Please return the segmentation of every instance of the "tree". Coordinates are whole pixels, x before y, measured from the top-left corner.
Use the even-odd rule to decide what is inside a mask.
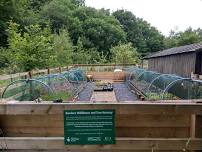
[[[75,48],[75,53],[74,51],[73,59],[74,63],[79,64],[91,64],[106,63],[107,61],[106,57],[103,53],[99,53],[96,48],[91,48],[87,50],[83,47],[83,43],[82,42],[80,37],[77,43],[77,46]]]
[[[15,23],[11,22],[10,22],[8,30],[8,57],[11,64],[11,66],[17,66],[19,70],[22,69],[23,71],[27,71],[32,70],[36,68],[44,68],[48,66],[52,66],[49,64],[54,62],[56,56],[53,51],[53,47],[52,45],[53,41],[53,37],[48,27],[43,29],[40,28],[39,25],[31,25],[25,28],[26,30],[27,31],[21,34],[21,31],[19,31],[19,25]]]
[[[124,29],[127,34],[127,40],[133,44],[133,47],[136,47],[138,52],[143,56],[151,52],[153,52],[161,50],[164,48],[164,37],[157,29],[153,27],[147,22],[140,18],[137,18],[132,12],[123,10],[117,10],[117,11],[112,14],[119,20],[119,21],[122,25]]]
[[[29,5],[29,9],[31,9],[35,11],[39,12],[44,5],[52,1],[53,0],[28,0],[28,5],[29,3],[28,7]]]
[[[56,54],[56,59],[55,64],[56,62],[58,66],[67,66],[68,64],[72,64],[73,47],[68,33],[67,30],[63,29],[61,30],[60,30],[59,34],[54,34],[54,43],[53,50]]]
[[[73,3],[78,6],[84,6],[85,4],[85,0],[72,0]]]
[[[6,49],[1,47],[0,48],[0,53],[1,51],[0,56],[0,69],[7,67],[8,67],[8,63],[9,63],[6,53]]]
[[[7,22],[12,19],[13,21],[14,19],[17,23],[20,19],[21,15],[21,11],[25,9],[26,5],[26,1],[24,0],[18,0],[20,1],[12,0],[1,0],[0,3],[0,37],[1,41],[0,42],[0,46],[6,46],[7,44],[7,35],[6,30],[8,27],[8,26]]]
[[[53,0],[48,4],[44,6],[41,12],[42,17],[46,20],[50,20],[52,27],[52,31],[57,31],[64,26],[70,32],[70,36],[74,45],[76,45],[80,36],[84,49],[85,47],[84,51],[90,49],[96,49],[99,53],[103,52],[105,56],[108,55],[108,59],[110,59],[110,55],[109,51],[111,47],[117,45],[120,41],[125,43],[126,37],[125,31],[124,33],[119,22],[115,17],[107,13],[107,10],[97,10],[93,8],[82,6],[84,5],[77,5],[70,0]]]
[[[200,42],[201,41],[200,37],[197,32],[190,27],[191,28],[189,28],[183,32],[180,32],[179,35],[178,40],[178,44],[179,46],[191,44]]]
[[[170,48],[180,46],[187,45],[200,42],[202,41],[202,34],[201,29],[193,30],[190,26],[189,28],[182,32],[171,31],[169,36],[165,39],[164,43],[165,43],[166,48]]]
[[[75,50],[73,56],[73,62],[76,64],[89,64],[91,56],[89,56],[87,52],[83,46],[83,44],[81,40],[81,38],[79,38],[77,42],[77,47],[76,45]]]
[[[41,12],[40,10],[40,15],[42,22],[50,22],[51,26],[53,32],[57,32],[58,33],[61,28],[64,28],[68,30],[71,38],[73,42],[73,44],[76,44],[78,39],[80,36],[82,31],[81,24],[78,18],[74,17],[73,14],[77,7],[80,7],[75,4],[76,2],[73,3],[73,0],[53,0],[49,3],[45,3],[47,4],[43,6]]]
[[[116,63],[123,64],[127,64],[132,63],[130,64],[134,63],[133,64],[139,63],[139,56],[136,50],[132,45],[132,43],[129,43],[125,44],[120,44],[117,46],[111,48],[112,56],[112,61]]]
[[[6,29],[8,29],[8,22],[11,20],[16,23],[20,25],[20,27],[18,28],[24,29],[24,26],[29,26],[27,25],[35,24],[39,22],[38,14],[37,13],[40,6],[46,2],[44,1],[51,1],[49,0],[1,0],[0,3],[0,37],[1,41],[0,42],[0,46],[7,46],[7,34]],[[34,7],[36,4],[36,8]]]
[[[86,48],[93,48],[95,47],[100,53],[103,52],[105,56],[106,54],[108,57],[109,60],[111,55],[109,51],[112,46],[116,46],[119,42],[125,42],[126,35],[119,25],[114,25],[107,22],[103,19],[97,18],[90,18],[85,21],[83,25],[83,31],[85,31],[84,35],[83,40],[82,40],[85,47]]]

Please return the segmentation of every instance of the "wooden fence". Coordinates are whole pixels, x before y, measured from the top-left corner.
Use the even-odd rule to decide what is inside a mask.
[[[84,151],[91,152],[103,151],[108,152],[146,152],[144,151],[153,152],[160,151],[165,152],[202,151],[202,103],[197,103],[193,101],[182,101],[178,102],[174,101],[154,103],[148,102],[139,102],[131,103],[119,103],[113,104],[105,103],[83,104],[74,104],[64,103],[60,104],[50,103],[41,103],[37,104],[28,102],[12,104],[10,103],[0,104],[0,127],[3,131],[4,137],[0,137],[0,145],[3,149],[7,149],[9,151],[23,152],[36,151],[56,151],[61,152],[65,151],[74,152]],[[116,113],[115,117],[116,119],[116,145],[80,145],[68,146],[64,145],[63,120],[63,110],[89,110],[91,109],[115,109]]]
[[[135,66],[134,64],[98,64],[75,64],[65,67],[61,67],[44,69],[40,70],[35,70],[27,72],[13,74],[7,75],[0,75],[0,99],[2,94],[2,93],[6,86],[10,84],[12,82],[16,80],[29,78],[33,77],[33,78],[40,75],[52,74],[56,73],[60,73],[64,71],[68,71],[69,69],[78,67],[88,72],[94,72],[94,74],[100,72],[102,72],[99,74],[104,74],[105,71],[106,72],[111,72],[111,77],[112,77],[114,69],[117,68],[123,69],[124,67]],[[117,75],[115,76],[119,76],[121,75]],[[104,76],[106,75],[102,75]]]
[[[89,72],[86,74],[91,75],[92,75],[94,80],[105,80],[120,81],[124,81],[125,79],[125,72]]]

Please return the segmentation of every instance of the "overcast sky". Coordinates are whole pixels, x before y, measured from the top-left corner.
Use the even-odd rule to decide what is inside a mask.
[[[123,8],[127,10],[131,11],[138,17],[140,17],[149,22],[153,26],[157,27],[157,29],[165,35],[169,35],[169,31],[172,29],[177,29],[177,31],[181,31],[186,29],[186,28],[190,26],[195,29],[199,27],[202,28],[202,0],[86,0],[86,5],[100,9],[101,8],[112,9],[110,10],[115,11],[118,9]]]

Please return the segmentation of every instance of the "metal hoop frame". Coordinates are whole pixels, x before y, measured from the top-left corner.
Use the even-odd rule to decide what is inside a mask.
[[[16,83],[21,82],[34,81],[39,83],[43,85],[44,86],[54,94],[55,94],[54,90],[49,86],[43,82],[35,79],[20,79],[22,80],[18,80],[14,81],[7,86],[4,90],[2,94],[2,98],[4,98],[4,95],[8,88],[12,85]]]

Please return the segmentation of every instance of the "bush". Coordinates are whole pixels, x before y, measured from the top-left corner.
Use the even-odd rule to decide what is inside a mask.
[[[112,57],[112,61],[116,63],[123,64],[135,64],[139,63],[139,56],[135,48],[133,46],[132,48],[132,43],[127,43],[129,44],[120,44],[117,46],[111,48]]]

